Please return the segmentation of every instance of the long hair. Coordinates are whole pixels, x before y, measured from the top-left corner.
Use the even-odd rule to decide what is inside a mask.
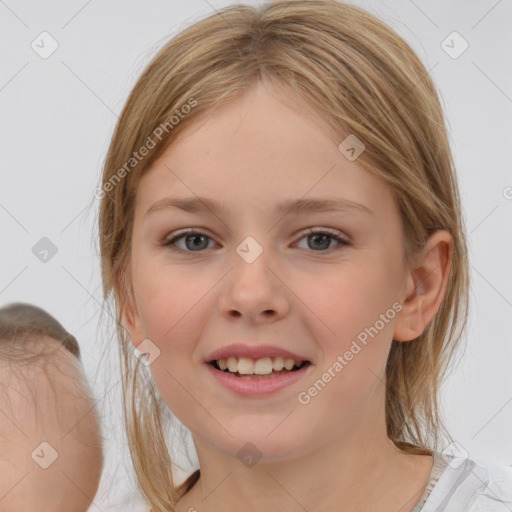
[[[437,448],[445,431],[438,401],[439,387],[462,342],[468,313],[469,279],[467,245],[456,174],[439,96],[428,71],[408,44],[388,26],[363,9],[335,0],[281,0],[257,7],[233,4],[191,25],[167,42],[150,61],[132,90],[117,123],[104,164],[101,187],[97,196],[101,199],[98,224],[104,300],[112,299],[122,365],[123,401],[129,448],[140,488],[155,512],[174,510],[176,502],[199,479],[199,469],[179,486],[175,485],[171,469],[174,464],[166,440],[167,409],[145,368],[133,354],[133,349],[122,321],[124,307],[133,297],[129,276],[135,197],[140,177],[185,126],[225,105],[261,81],[298,94],[340,134],[340,140],[352,133],[366,145],[357,162],[389,186],[401,212],[404,240],[404,262],[408,266],[433,232],[445,228],[453,237],[452,264],[441,308],[420,336],[408,343],[393,340],[386,367],[386,420],[388,437],[401,449],[409,453],[426,453]]]

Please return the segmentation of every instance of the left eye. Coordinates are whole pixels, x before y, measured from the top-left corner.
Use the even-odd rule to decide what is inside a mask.
[[[208,247],[202,242],[209,240],[213,240],[205,234],[201,232],[192,230],[189,230],[163,242],[162,245],[168,247],[172,250],[179,252],[199,252],[194,249],[205,249]],[[313,243],[307,242],[308,248],[310,248],[331,249],[330,245],[332,240],[336,241],[338,246],[345,246],[350,245],[348,241],[335,234],[323,231],[316,231],[310,230],[300,240],[304,239],[312,240]],[[177,245],[177,240],[185,239],[185,250]],[[190,243],[186,244],[188,240]]]
[[[322,248],[326,249],[330,249],[330,243],[333,239],[336,241],[338,246],[345,246],[349,245],[349,241],[335,234],[323,231],[318,230],[318,231],[311,230],[300,239],[310,239],[314,240],[313,244],[319,244]],[[308,242],[308,248],[312,248],[312,244]]]

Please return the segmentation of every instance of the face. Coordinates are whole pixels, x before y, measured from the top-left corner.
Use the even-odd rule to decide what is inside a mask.
[[[355,161],[349,161],[337,147],[342,141],[307,104],[262,85],[208,117],[191,123],[143,176],[137,189],[130,271],[134,302],[127,310],[125,321],[136,347],[146,338],[160,351],[150,364],[151,373],[163,399],[175,415],[191,430],[198,449],[212,447],[226,456],[234,456],[250,440],[267,460],[287,459],[311,452],[340,438],[340,433],[353,436],[364,421],[366,433],[372,421],[383,427],[384,380],[384,368],[398,317],[396,304],[404,295],[403,244],[400,214],[389,189]],[[234,343],[253,346],[270,345],[304,357],[310,363],[291,384],[266,395],[244,395],[223,386],[206,364],[211,352]],[[280,204],[301,199],[349,201],[361,206],[336,210],[296,210],[286,214],[278,210]],[[186,211],[175,206],[148,210],[165,198],[199,198],[220,202],[222,210]],[[317,393],[307,391],[320,379],[325,385]],[[182,236],[187,228],[194,233]]]
[[[0,509],[15,512],[27,510],[37,510],[43,512],[86,512],[98,488],[103,461],[99,428],[88,386],[83,380],[83,375],[74,355],[65,349],[59,341],[48,338],[44,342],[45,347],[51,346],[57,351],[51,356],[53,364],[46,365],[47,375],[41,366],[42,362],[30,363],[13,373],[13,366],[4,360],[0,362],[0,379],[3,399],[0,405]]]

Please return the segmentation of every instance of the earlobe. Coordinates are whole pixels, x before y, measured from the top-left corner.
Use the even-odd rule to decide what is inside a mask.
[[[122,317],[125,330],[129,333],[130,338],[135,347],[137,346],[144,337],[141,327],[139,315],[130,308],[125,310]]]
[[[123,308],[122,319],[124,327],[128,332],[131,340],[136,347],[144,337],[141,326],[140,317],[133,295],[133,291],[131,287]]]
[[[420,336],[438,311],[444,297],[450,271],[453,248],[453,240],[449,232],[445,230],[439,230],[431,235],[417,261],[415,268],[411,269],[407,276],[402,303],[403,307],[397,319],[393,339],[397,341],[410,341]]]
[[[135,331],[136,321],[134,318],[132,307],[127,303],[125,305],[122,317],[124,327],[130,332]]]

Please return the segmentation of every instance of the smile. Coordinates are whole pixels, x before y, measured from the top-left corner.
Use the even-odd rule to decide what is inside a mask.
[[[308,373],[312,364],[308,361],[296,363],[291,359],[284,361],[280,358],[264,358],[254,361],[247,358],[231,358],[227,360],[216,360],[206,364],[207,369],[217,383],[237,394],[243,396],[254,396],[265,395],[276,392],[296,382]]]
[[[216,360],[211,362],[217,369],[234,374],[238,376],[245,375],[274,375],[296,370],[304,364],[309,364],[309,361],[294,361],[293,359],[280,357],[264,357],[255,360],[247,357],[242,357],[238,358],[233,356]]]

